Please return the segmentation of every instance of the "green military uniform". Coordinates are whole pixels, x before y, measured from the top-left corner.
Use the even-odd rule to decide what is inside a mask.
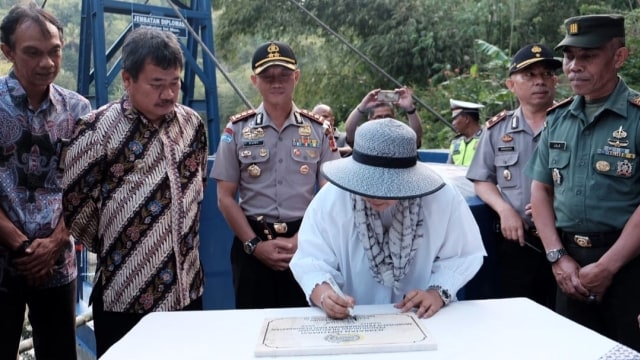
[[[640,204],[640,174],[637,169],[640,142],[640,95],[627,87],[621,78],[618,85],[591,121],[584,112],[585,101],[583,97],[579,96],[561,103],[550,112],[536,152],[528,165],[527,174],[537,181],[554,186],[554,206],[557,227],[567,232],[604,232],[622,229],[631,215]]]
[[[617,68],[627,57],[624,45],[625,29],[623,16],[612,14],[575,16],[565,20],[566,37],[555,47],[565,53],[564,72],[577,80],[586,75],[590,82],[571,83],[573,89],[581,95],[562,103],[550,112],[535,154],[527,168],[527,173],[535,180],[553,187],[553,207],[560,238],[565,251],[579,266],[578,278],[590,294],[586,301],[559,291],[556,304],[560,314],[640,352],[640,336],[637,319],[640,309],[640,257],[636,253],[610,276],[591,273],[591,280],[606,285],[606,291],[593,294],[593,284],[584,282],[582,270],[587,266],[600,262],[620,240],[622,229],[628,230],[626,242],[637,237],[637,229],[630,229],[629,220],[636,219],[640,203],[640,175],[637,170],[640,145],[640,95],[629,88],[616,74]],[[618,83],[614,89],[606,94],[601,93],[609,88],[608,81],[617,79]],[[557,253],[552,250],[548,253],[551,262]],[[582,49],[599,49],[592,53]],[[615,59],[616,64],[604,63]]]

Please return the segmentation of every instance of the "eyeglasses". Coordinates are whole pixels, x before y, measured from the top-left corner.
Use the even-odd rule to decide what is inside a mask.
[[[540,78],[543,80],[548,80],[552,78],[556,75],[553,71],[544,71],[540,72],[528,71],[522,71],[518,73],[524,81],[531,81],[535,79]]]
[[[281,83],[287,82],[292,76],[294,72],[292,71],[287,71],[289,72],[284,72],[274,75],[271,74],[267,75],[258,75],[258,78],[262,81],[268,84]]]

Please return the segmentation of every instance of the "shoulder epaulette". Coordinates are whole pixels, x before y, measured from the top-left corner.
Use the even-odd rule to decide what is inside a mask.
[[[303,109],[299,109],[298,112],[303,116],[318,123],[322,125],[324,123],[323,122],[320,116],[307,110]]]
[[[638,95],[630,99],[629,100],[630,103],[638,107],[640,107],[640,95]]]
[[[250,109],[237,114],[233,115],[230,117],[230,121],[231,123],[235,123],[239,121],[247,118],[256,114],[256,112],[254,109]]]
[[[547,113],[548,113],[558,108],[563,107],[570,104],[573,101],[574,97],[570,97],[568,98],[563,100],[555,104],[549,108],[547,109]]]
[[[506,118],[508,114],[508,110],[504,110],[494,116],[486,122],[486,129],[489,129],[498,123]]]

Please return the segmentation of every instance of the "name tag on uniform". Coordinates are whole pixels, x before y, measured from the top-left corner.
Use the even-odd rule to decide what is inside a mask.
[[[513,152],[515,150],[514,146],[502,146],[498,147],[498,152]]]
[[[264,141],[262,140],[249,140],[247,141],[243,141],[243,146],[258,146],[263,145]]]
[[[564,141],[551,141],[549,147],[551,148],[549,149],[560,150],[565,150],[566,148],[566,142]]]

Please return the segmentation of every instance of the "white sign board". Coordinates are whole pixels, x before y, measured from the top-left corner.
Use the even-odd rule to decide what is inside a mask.
[[[332,354],[370,353],[435,350],[437,346],[421,321],[414,313],[398,313],[396,314],[357,315],[356,319],[333,320],[325,316],[281,318],[265,319],[254,354],[258,357],[265,356],[323,355]]]
[[[187,34],[187,30],[186,26],[180,18],[165,17],[136,13],[132,13],[132,23],[134,28],[143,27],[155,28],[157,29],[174,33],[179,38],[186,38]]]

